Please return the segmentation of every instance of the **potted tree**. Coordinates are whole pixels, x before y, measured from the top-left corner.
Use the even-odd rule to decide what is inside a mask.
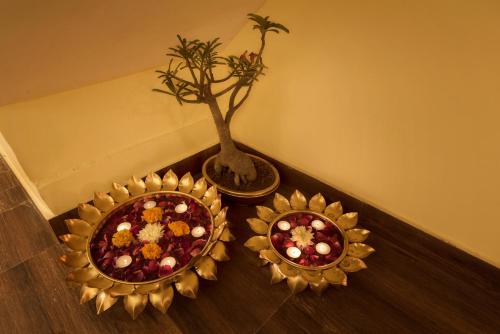
[[[265,196],[275,190],[279,183],[279,176],[275,168],[268,162],[258,157],[242,152],[235,144],[231,136],[230,125],[235,113],[247,99],[255,83],[264,72],[266,67],[263,61],[263,54],[266,44],[266,38],[269,33],[290,32],[287,28],[281,24],[270,21],[268,17],[264,17],[254,14],[248,14],[249,19],[254,22],[254,27],[260,34],[260,49],[255,53],[245,51],[241,56],[219,57],[218,50],[221,44],[218,38],[204,42],[196,39],[189,40],[178,35],[179,44],[171,49],[167,55],[171,57],[167,71],[157,71],[164,87],[155,91],[175,97],[180,104],[204,104],[208,105],[216,127],[220,143],[220,152],[206,161],[203,167],[203,173],[209,182],[217,185],[221,192],[237,197],[248,198]],[[219,78],[216,73],[220,67],[225,67],[228,72]],[[230,96],[223,107],[220,101],[223,96]]]

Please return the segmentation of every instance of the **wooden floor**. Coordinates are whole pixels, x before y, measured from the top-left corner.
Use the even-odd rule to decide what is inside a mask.
[[[163,315],[149,305],[136,321],[132,321],[121,305],[117,304],[100,316],[95,315],[95,306],[92,302],[79,306],[78,290],[67,286],[64,279],[67,269],[56,260],[63,252],[49,224],[40,215],[4,163],[0,162],[0,296],[0,333],[247,333],[500,333],[500,271],[493,267],[421,232],[398,220],[310,178],[276,162],[283,179],[279,192],[288,196],[294,189],[292,182],[308,195],[321,191],[329,201],[342,200],[345,209],[360,212],[360,224],[373,232],[367,242],[378,251],[366,259],[368,269],[349,275],[349,287],[329,288],[321,298],[308,291],[292,297],[285,282],[271,287],[268,269],[257,266],[256,254],[243,247],[244,241],[252,234],[244,219],[255,216],[255,208],[231,204],[229,219],[237,240],[228,246],[232,261],[219,264],[218,281],[202,281],[198,299],[191,300],[177,294],[167,315]],[[199,168],[198,162],[203,157],[199,155],[176,166],[176,173],[181,174],[190,168]],[[61,217],[50,222],[59,233],[63,230]]]

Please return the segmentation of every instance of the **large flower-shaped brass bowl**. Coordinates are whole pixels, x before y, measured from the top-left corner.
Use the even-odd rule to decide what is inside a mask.
[[[271,283],[274,284],[286,279],[289,287],[293,293],[298,293],[309,287],[319,295],[330,285],[347,285],[347,273],[354,272],[367,268],[362,259],[374,252],[373,248],[363,243],[368,236],[369,230],[357,228],[358,215],[354,212],[344,213],[340,202],[334,202],[327,206],[324,197],[320,194],[315,195],[308,201],[302,193],[296,190],[289,200],[276,192],[273,204],[275,210],[262,206],[257,206],[257,218],[249,218],[247,221],[252,230],[259,235],[249,238],[244,245],[253,251],[258,252],[263,265],[270,264],[271,278]]]
[[[172,302],[174,294],[173,285],[180,294],[190,298],[196,298],[198,287],[198,276],[208,280],[216,280],[217,267],[215,261],[225,261],[229,260],[224,243],[234,239],[227,225],[226,217],[227,207],[223,208],[216,187],[207,188],[207,183],[204,178],[194,181],[189,172],[180,179],[170,169],[162,179],[156,173],[150,173],[145,180],[134,177],[130,178],[126,186],[114,183],[110,193],[98,192],[94,194],[93,204],[80,204],[78,208],[80,219],[67,219],[66,224],[70,233],[59,237],[70,251],[59,259],[74,270],[67,275],[67,280],[81,285],[81,295],[80,302],[84,303],[96,297],[96,306],[98,315],[110,308],[122,297],[125,308],[134,320],[144,309],[148,301],[164,314]],[[186,200],[182,203],[186,222],[166,220],[160,221],[163,216],[155,217],[155,210],[150,210],[149,214],[144,214],[147,202],[157,204],[150,199],[165,200],[170,198],[173,202],[159,203],[159,212],[172,212],[172,216],[179,217],[177,212],[162,206],[174,205],[175,200]],[[166,266],[160,262],[160,256],[165,257],[171,249],[167,250],[168,241],[177,238],[177,234],[190,253],[181,253],[182,257],[172,263],[173,256],[166,259]],[[129,208],[133,208],[141,205],[142,222],[139,227],[124,221]],[[132,242],[121,236],[114,238],[122,228],[116,225],[120,222],[131,231],[136,227],[143,229],[132,232],[125,231],[137,246],[128,246]],[[126,271],[117,263],[118,254],[128,258],[124,266],[140,265],[142,269],[136,272]],[[196,234],[190,223],[190,219],[197,219],[192,225],[199,225]],[[113,235],[112,244],[109,235],[105,229],[112,229]],[[200,216],[196,216],[189,211],[196,209]],[[169,239],[158,240],[169,232]],[[199,239],[189,245],[189,241],[195,237]],[[143,250],[145,245],[153,246],[147,251]],[[158,218],[158,222],[151,220]]]

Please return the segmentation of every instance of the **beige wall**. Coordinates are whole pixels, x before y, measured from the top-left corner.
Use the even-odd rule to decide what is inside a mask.
[[[500,195],[500,2],[479,0],[473,1],[302,1],[268,0],[259,12],[277,19],[291,29],[291,35],[270,38],[265,61],[270,68],[234,121],[233,131],[236,138],[274,157],[375,205],[429,232],[493,263],[500,264]],[[252,47],[256,33],[244,28],[228,48],[235,52]]]
[[[26,173],[37,187],[41,195],[56,215],[92,198],[93,190],[108,191],[112,181],[125,182],[132,174],[143,176],[149,171],[159,169],[216,143],[217,139],[208,110],[202,106],[186,106],[180,109],[176,101],[162,94],[151,92],[152,87],[159,87],[155,72],[151,69],[134,75],[22,103],[0,107],[0,131],[13,149]]]
[[[337,1],[268,1],[259,12],[277,19],[291,28],[291,35],[270,38],[265,61],[270,68],[234,119],[233,132],[237,139],[376,206],[495,264],[500,265],[500,245],[496,239],[500,232],[500,199],[498,195],[500,162],[500,100],[498,92],[500,85],[500,3],[496,1]],[[93,190],[107,190],[111,181],[123,182],[131,174],[143,175],[211,145],[217,140],[208,111],[202,106],[189,106],[181,110],[171,98],[150,92],[157,82],[152,69],[134,75],[39,99],[0,108],[0,130],[14,150],[19,161],[53,211],[57,214],[91,198]],[[237,54],[253,46],[257,36],[247,25],[228,47],[228,51]]]
[[[264,0],[189,0],[92,0],[78,1],[56,0],[16,0],[12,1],[0,1],[0,106],[61,92],[139,72],[164,63],[167,48],[177,42],[176,33],[191,38],[207,39],[216,36],[227,42],[239,31],[246,20],[246,14],[254,11],[261,6]]]

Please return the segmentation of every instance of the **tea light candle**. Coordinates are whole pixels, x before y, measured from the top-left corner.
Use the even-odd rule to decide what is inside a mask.
[[[118,268],[124,268],[130,265],[132,261],[132,260],[131,256],[127,255],[122,255],[116,259],[116,262],[115,267]]]
[[[285,221],[279,221],[277,224],[277,225],[280,230],[285,231],[289,230],[291,226],[289,222]]]
[[[166,257],[161,260],[160,265],[161,266],[169,265],[172,269],[176,264],[176,261],[174,257]]]
[[[186,212],[188,207],[185,203],[180,203],[182,204],[178,204],[175,208],[175,212],[178,213],[182,213]]]
[[[131,223],[129,222],[123,222],[118,225],[116,230],[118,231],[125,230],[130,230],[131,226]]]
[[[205,233],[205,228],[201,226],[197,226],[192,229],[191,234],[193,237],[198,238],[204,235]]]
[[[327,243],[321,242],[317,244],[316,244],[315,248],[318,253],[324,255],[329,254],[331,250],[330,246]]]
[[[311,225],[314,229],[319,230],[323,230],[325,227],[325,223],[323,221],[319,220],[316,219],[311,222]]]
[[[156,202],[154,201],[149,201],[145,202],[143,207],[146,209],[150,209],[156,207]]]
[[[291,258],[296,258],[300,257],[301,253],[300,249],[296,247],[288,247],[286,251],[287,255]]]

